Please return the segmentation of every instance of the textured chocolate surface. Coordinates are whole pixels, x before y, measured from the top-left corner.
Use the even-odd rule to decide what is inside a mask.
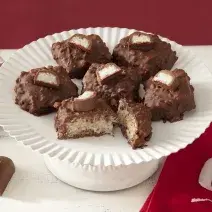
[[[194,92],[194,88],[190,83],[190,79],[184,70],[179,69],[175,69],[171,74],[177,79],[179,83],[177,88],[173,89],[163,85],[156,82],[151,78],[148,80],[145,86],[146,91],[145,96],[144,104],[149,107],[152,113],[152,120],[156,121],[159,120],[174,122],[183,119],[184,112],[189,111],[195,108]]]
[[[119,104],[118,113],[118,117],[121,119],[120,115],[123,110],[127,112],[128,116],[129,116],[133,117],[135,125],[133,123],[131,119],[129,124],[129,120],[124,120],[125,124],[121,124],[121,128],[123,135],[127,138],[128,142],[132,147],[134,149],[144,146],[146,142],[150,139],[152,133],[151,120],[152,117],[149,108],[143,105],[143,103],[135,103],[129,102],[124,99],[122,99]],[[127,133],[128,130],[132,132],[133,130],[134,132],[133,138],[129,138]],[[130,130],[127,126],[131,125],[132,124],[131,128]],[[126,118],[127,117],[123,118],[126,119]]]
[[[116,64],[120,66],[129,67],[130,67],[129,72],[135,80],[144,81],[148,79],[149,77],[153,76],[159,71],[163,69],[171,69],[177,59],[176,52],[172,51],[171,46],[170,44],[160,40],[160,39],[157,35],[153,35],[152,38],[154,42],[154,44],[153,48],[148,51],[140,49],[138,49],[130,48],[130,36],[124,37],[126,38],[121,39],[120,43],[115,46],[113,53],[113,59]]]
[[[15,167],[13,161],[10,159],[6,157],[2,156],[0,156],[0,196],[2,195],[6,188],[13,175],[15,171]]]
[[[139,85],[136,83],[127,75],[119,80],[117,83],[116,79],[113,84],[111,81],[111,83],[107,85],[103,85],[99,84],[97,79],[96,72],[101,65],[99,64],[92,64],[91,66],[85,75],[82,82],[83,82],[83,90],[88,90],[95,91],[99,97],[103,98],[115,111],[118,107],[118,103],[121,98],[125,98],[131,101],[137,100],[138,96],[138,91]]]
[[[53,105],[55,102],[59,102],[65,99],[72,97],[76,97],[78,89],[76,85],[72,82],[65,70],[61,66],[54,67],[50,66],[46,68],[45,67],[31,70],[30,72],[22,72],[20,76],[16,81],[15,91],[16,95],[15,102],[17,104],[24,110],[35,115],[40,115],[48,113],[53,110]],[[36,74],[39,70],[49,70],[55,72],[59,78],[60,82],[60,86],[56,89],[52,88],[48,88],[43,86],[39,86],[34,84],[34,78]]]
[[[112,57],[107,46],[106,45],[98,35],[91,34],[86,37],[92,41],[92,45],[90,51],[85,51],[77,46],[69,42],[69,39],[65,40],[65,41],[54,43],[52,46],[52,51],[53,57],[59,65],[66,69],[68,73],[71,78],[76,78],[81,79],[84,75],[89,67],[92,63],[107,63],[111,61],[111,57]]]
[[[83,120],[84,123],[85,121],[87,126],[93,124],[93,123],[97,125],[97,121],[102,119],[107,122],[111,122],[115,124],[117,124],[117,117],[116,115],[110,107],[102,100],[98,100],[94,109],[89,111],[83,112],[72,111],[68,106],[69,102],[69,101],[73,101],[71,99],[69,100],[64,100],[61,104],[59,108],[55,117],[55,128],[57,132],[58,136],[59,139],[76,138],[87,136],[100,136],[106,133],[102,132],[95,132],[91,130],[81,130],[80,133],[73,136],[68,135],[68,129],[67,125],[71,123],[73,127],[76,123],[76,121]]]

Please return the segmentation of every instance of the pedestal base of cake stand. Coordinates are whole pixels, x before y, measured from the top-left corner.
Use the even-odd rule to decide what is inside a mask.
[[[93,191],[114,191],[129,188],[141,183],[153,175],[158,168],[159,164],[159,160],[153,160],[149,162],[145,163],[135,164],[130,165],[110,166],[100,166],[82,165],[70,163],[67,161],[61,161],[56,158],[52,158],[46,155],[44,156],[45,164],[52,174],[62,181],[70,185],[81,189]]]

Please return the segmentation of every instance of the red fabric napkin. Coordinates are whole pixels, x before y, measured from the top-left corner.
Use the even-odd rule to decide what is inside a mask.
[[[199,175],[202,168],[204,164],[208,159],[212,157],[212,124],[202,136],[193,143],[186,148],[168,157],[165,163],[157,184],[148,198],[140,212],[207,212],[212,212],[212,202],[207,201],[197,202],[192,202],[192,199],[208,199],[212,200],[212,192],[205,189],[200,186],[198,182]]]

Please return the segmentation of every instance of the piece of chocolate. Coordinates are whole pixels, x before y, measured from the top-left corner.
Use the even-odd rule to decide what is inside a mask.
[[[135,83],[136,82],[132,80],[130,76],[126,75],[118,80],[113,84],[106,84],[102,85],[98,82],[96,74],[97,70],[103,66],[100,64],[92,64],[91,66],[85,75],[82,82],[83,82],[83,91],[94,91],[96,92],[98,97],[103,99],[116,111],[118,107],[118,103],[121,98],[125,98],[129,100],[129,101],[133,101],[138,99],[138,94],[139,84]]]
[[[152,113],[152,121],[156,121],[160,120],[173,122],[178,121],[183,119],[183,116],[186,111],[189,111],[195,108],[194,92],[194,88],[190,83],[190,78],[184,70],[180,69],[176,69],[171,72],[171,74],[177,82],[175,85],[179,85],[173,89],[166,86],[161,86],[161,84],[154,80],[154,77],[149,79],[145,85],[145,97],[144,102],[147,107],[149,107]],[[171,77],[170,80],[166,80],[166,82],[171,82]]]
[[[59,78],[56,73],[57,72],[52,72],[54,71],[44,69],[43,71],[42,69],[40,70],[35,74],[34,81],[35,85],[44,86],[50,88],[58,88],[60,84],[60,82]]]
[[[2,57],[0,57],[0,68],[4,62],[4,61]]]
[[[123,77],[123,74],[122,69],[115,64],[113,63],[108,63],[101,66],[101,67],[97,69],[96,73],[98,82],[102,85],[110,83],[112,80],[112,82],[116,82],[118,80],[116,79],[121,80],[121,77]]]
[[[55,127],[58,135],[58,139],[78,138],[88,136],[100,136],[106,134],[114,135],[113,134],[114,125],[117,125],[118,122],[116,114],[112,110],[103,100],[99,99],[96,102],[95,108],[91,110],[87,111],[73,111],[71,107],[73,106],[72,102],[67,100],[63,101],[57,112],[55,119]]]
[[[159,85],[162,86],[167,87],[167,89],[169,89],[176,90],[178,87],[180,82],[179,81],[178,77],[174,75],[174,72],[167,70],[163,70],[159,72],[153,77],[153,81]]]
[[[130,48],[135,49],[146,51],[147,51],[151,50],[154,46],[154,37],[153,35],[141,32],[135,32],[131,34],[129,38],[129,44]]]
[[[81,34],[76,34],[72,36],[69,40],[69,42],[85,51],[90,51],[92,46],[92,41],[89,36],[88,36]]]
[[[14,173],[15,173],[15,168],[14,164],[12,160],[6,157],[2,156],[0,156],[0,197],[3,194]]]
[[[95,108],[97,100],[97,96],[96,92],[92,91],[85,91],[85,92],[76,98],[74,98],[73,103],[73,107],[74,111],[82,112],[93,110]]]
[[[15,102],[17,104],[24,110],[32,114],[37,116],[49,113],[55,110],[54,105],[55,102],[60,102],[65,99],[78,96],[78,89],[76,85],[72,81],[68,75],[65,69],[59,66],[56,67],[50,66],[46,68],[46,67],[34,69],[28,72],[22,72],[16,81],[15,90],[16,95]],[[34,84],[34,79],[39,71],[49,71],[54,72],[58,77],[61,85],[57,89],[41,86]]]
[[[63,101],[63,106],[64,106],[71,111],[76,112],[84,112],[92,110],[95,108],[97,100],[98,99],[96,93],[92,91],[85,91],[85,92],[76,98],[71,98]],[[53,105],[55,106],[54,107],[58,109],[58,108],[62,105],[57,103]]]
[[[132,48],[132,37],[137,34],[141,34],[141,32],[136,32],[128,36],[127,36],[120,40],[119,44],[116,45],[113,51],[113,60],[118,66],[126,68],[126,72],[136,81],[143,82],[150,78],[150,77],[154,75],[161,70],[168,70],[172,68],[174,64],[177,60],[176,52],[171,50],[171,45],[162,40],[156,35],[151,34],[151,39],[155,42],[151,50],[147,51],[140,48]],[[139,40],[138,37],[134,37],[134,42]]]
[[[52,53],[53,57],[58,64],[65,68],[70,77],[73,78],[82,79],[88,69],[92,63],[100,63],[104,64],[110,62],[112,58],[108,48],[101,38],[97,35],[92,34],[90,35],[75,34],[75,35],[68,39],[64,41],[55,43],[52,46]]]
[[[118,111],[117,111],[119,122],[123,135],[127,138],[128,142],[132,147],[134,149],[144,146],[146,142],[150,139],[152,132],[151,134],[152,129],[151,124],[151,113],[149,109],[141,103],[135,103],[129,102],[125,99],[121,99],[119,103]]]

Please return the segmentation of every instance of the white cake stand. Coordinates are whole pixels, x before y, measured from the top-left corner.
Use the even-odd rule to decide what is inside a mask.
[[[165,38],[160,38],[171,44],[172,49],[176,51],[179,58],[174,68],[183,68],[191,78],[191,82],[195,89],[196,110],[186,113],[183,121],[172,123],[153,122],[153,134],[148,146],[142,149],[132,150],[119,130],[115,133],[115,137],[109,136],[104,136],[96,138],[85,138],[65,141],[57,140],[57,136],[54,127],[54,114],[50,114],[42,117],[36,117],[21,110],[18,106],[14,104],[14,91],[15,81],[22,71],[27,71],[31,69],[49,65],[56,65],[51,54],[51,47],[52,43],[66,39],[75,33],[94,34],[100,35],[112,51],[113,47],[119,42],[119,40],[134,31],[124,28],[88,28],[68,31],[51,35],[33,42],[16,52],[9,60],[4,63],[0,69],[0,81],[1,85],[0,94],[0,126],[20,143],[43,155],[47,168],[58,178],[68,184],[83,189],[97,191],[110,191],[128,188],[141,183],[149,177],[157,170],[160,159],[185,147],[201,135],[209,125],[212,119],[212,75],[206,66],[190,52],[180,45]]]

